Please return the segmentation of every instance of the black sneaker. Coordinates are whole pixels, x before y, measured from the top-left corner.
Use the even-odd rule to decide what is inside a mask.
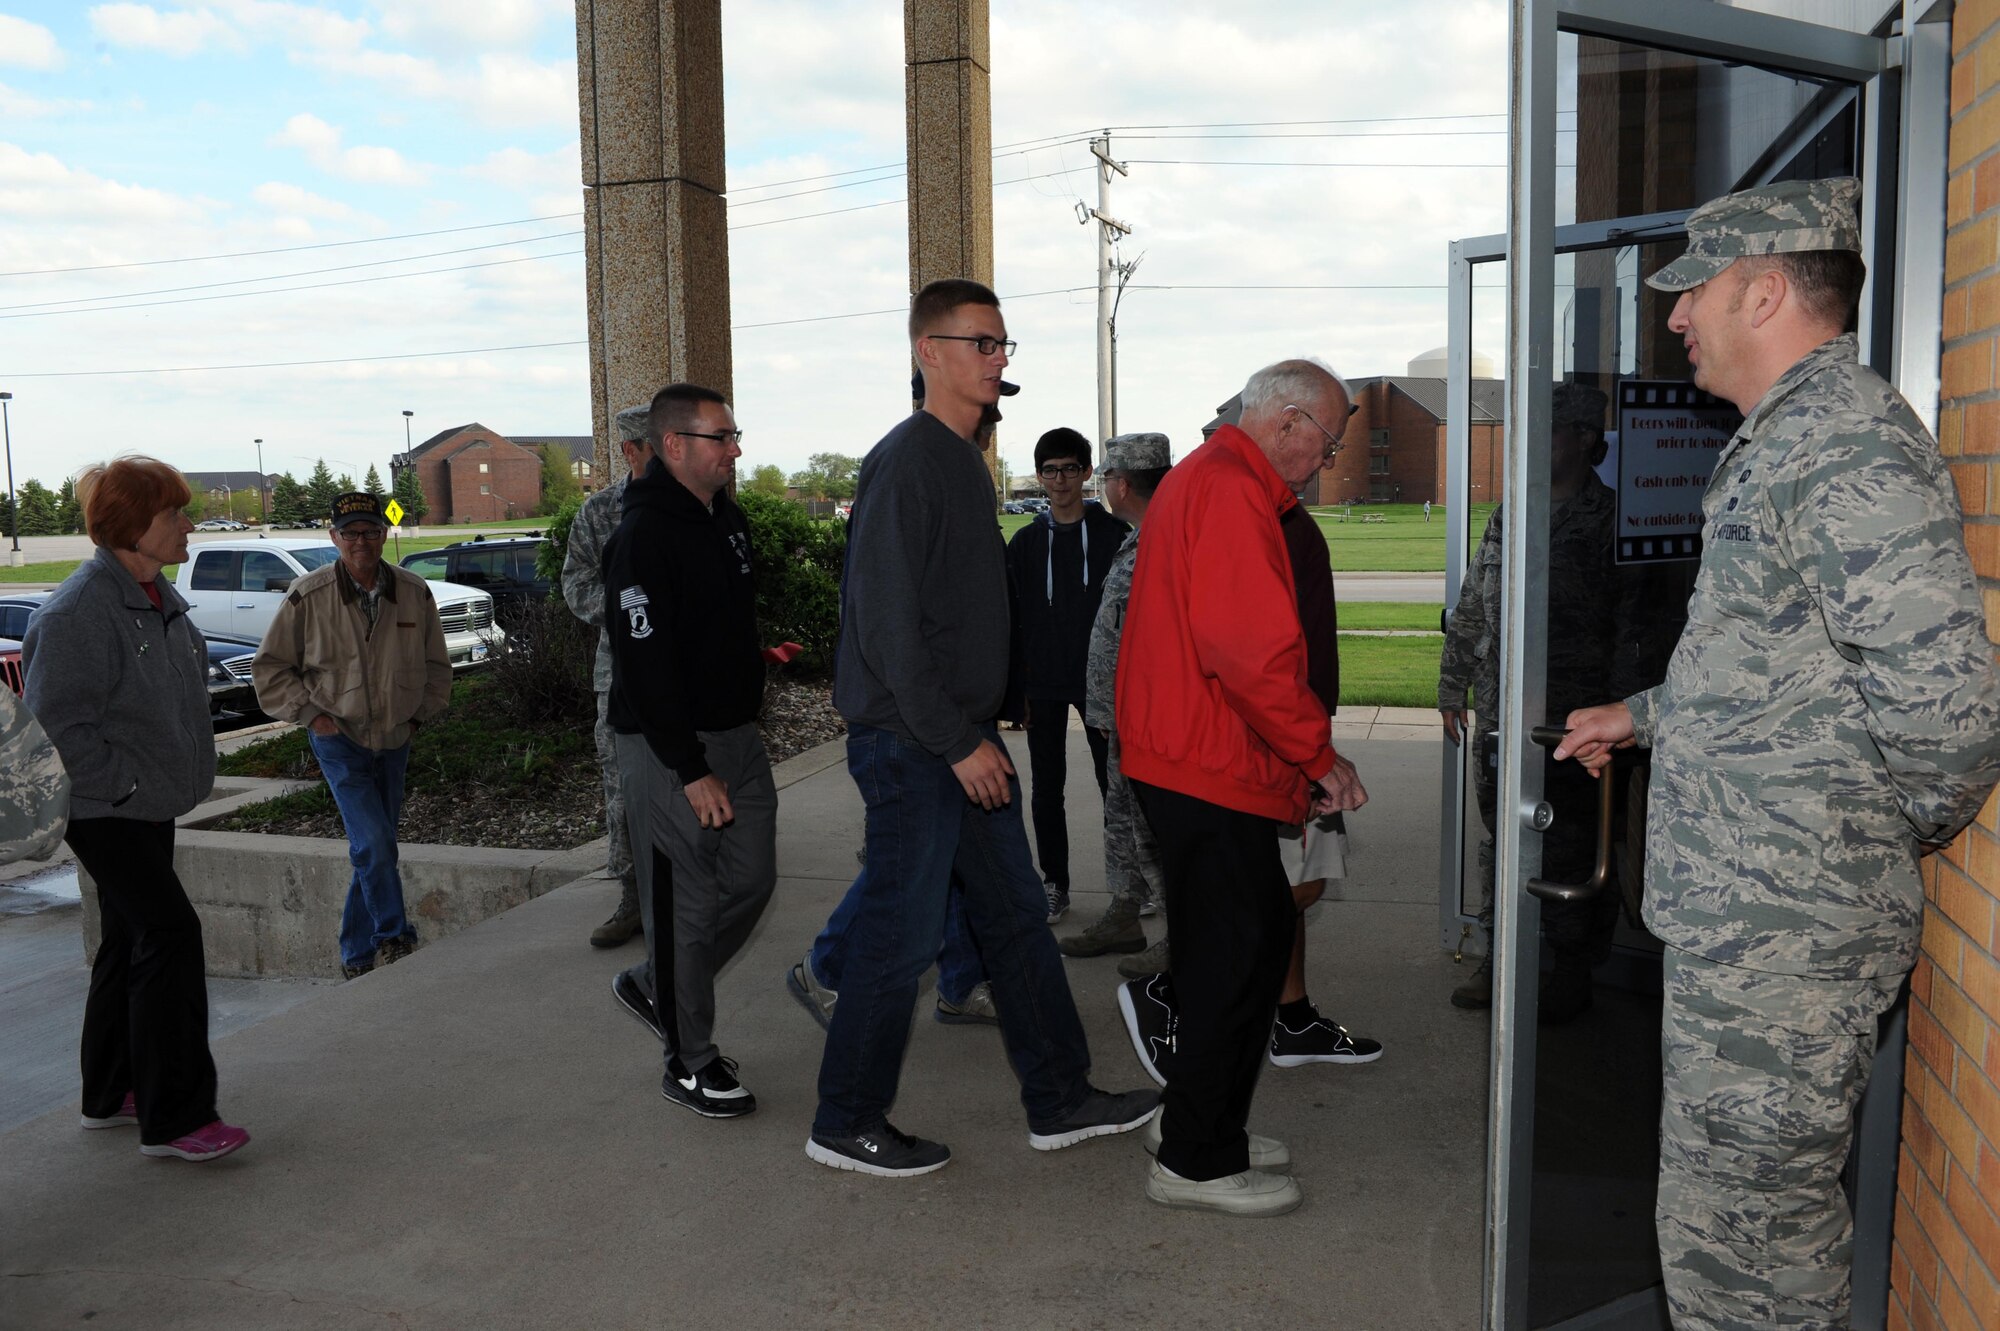
[[[1169,1069],[1176,1046],[1178,1019],[1169,976],[1163,973],[1125,982],[1118,990],[1119,1006],[1136,1053],[1145,1071],[1161,1087],[1167,1086]]]
[[[845,1136],[830,1136],[815,1132],[810,1135],[806,1148],[808,1158],[832,1168],[885,1177],[908,1177],[937,1171],[949,1163],[951,1152],[945,1145],[905,1134],[885,1122],[880,1128]]]
[[[736,1078],[734,1061],[720,1056],[696,1073],[689,1073],[676,1055],[669,1055],[662,1083],[662,1096],[705,1117],[728,1118],[744,1116],[756,1110],[756,1099]]]
[[[1045,1151],[1062,1149],[1093,1137],[1120,1134],[1145,1126],[1159,1109],[1159,1091],[1146,1089],[1115,1093],[1090,1088],[1082,1104],[1060,1122],[1039,1128],[1031,1127],[1030,1144],[1035,1149]]]
[[[1070,908],[1070,894],[1068,886],[1049,881],[1044,884],[1046,902],[1048,907],[1047,923],[1053,925],[1062,920],[1067,914]]]
[[[1283,1068],[1296,1067],[1314,1063],[1357,1064],[1375,1061],[1382,1055],[1382,1044],[1372,1039],[1353,1035],[1344,1028],[1315,1012],[1312,1019],[1299,1029],[1288,1028],[1281,1019],[1275,1020],[1269,1058],[1272,1065]]]
[[[654,1006],[630,971],[618,972],[614,977],[611,988],[616,1001],[664,1044],[666,1040],[666,1034],[658,1019],[657,1012]]]

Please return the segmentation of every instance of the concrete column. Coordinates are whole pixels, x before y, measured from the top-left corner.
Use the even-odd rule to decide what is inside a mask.
[[[905,0],[907,180],[910,294],[933,280],[966,277],[991,286],[993,278],[989,23],[987,0]],[[997,441],[987,452],[989,467],[998,469]]]
[[[577,0],[578,64],[591,381],[596,464],[601,474],[622,475],[624,461],[609,439],[611,416],[676,380],[702,383],[733,397],[725,175],[720,0]]]

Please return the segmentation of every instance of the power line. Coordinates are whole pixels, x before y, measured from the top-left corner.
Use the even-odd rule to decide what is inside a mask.
[[[1129,164],[1143,164],[1301,168],[1308,167],[1343,168],[1440,169],[1506,169],[1507,162],[1340,162],[1318,161],[1275,161],[1228,159],[1126,159]],[[1556,163],[1558,169],[1573,168],[1574,164]]]
[[[397,264],[534,243],[541,240],[573,238],[584,235],[581,229],[477,246],[464,247],[402,257],[250,278],[229,280],[166,288],[36,302],[0,307],[0,313],[19,310],[39,310],[50,306],[97,302],[120,301],[140,297],[252,284]],[[455,269],[440,269],[435,271],[455,271]]]
[[[59,268],[0,272],[0,277],[38,276],[221,260],[379,243],[555,220],[563,220],[584,216],[580,211],[419,232],[228,253]]]

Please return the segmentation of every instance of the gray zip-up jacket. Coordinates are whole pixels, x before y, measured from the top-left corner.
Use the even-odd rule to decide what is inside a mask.
[[[156,581],[162,605],[156,610],[142,588],[108,550],[100,549],[53,593],[31,620],[23,644],[26,704],[47,731],[72,779],[71,820],[111,817],[164,822],[190,810],[211,792],[217,757],[209,707],[205,640],[188,617],[188,605],[165,578]]]

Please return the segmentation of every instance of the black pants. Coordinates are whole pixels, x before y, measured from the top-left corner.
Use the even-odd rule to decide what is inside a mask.
[[[1066,740],[1069,712],[1073,706],[1081,716],[1082,702],[1038,698],[1030,700],[1028,744],[1032,785],[1031,811],[1037,852],[1042,878],[1067,890],[1070,884],[1069,850],[1064,797],[1067,771]],[[1091,752],[1097,785],[1102,798],[1107,786],[1107,739],[1099,732],[1086,726],[1085,733]]]
[[[1161,1165],[1186,1179],[1207,1180],[1248,1169],[1247,1119],[1291,952],[1298,913],[1278,850],[1277,823],[1134,780],[1130,783],[1159,845],[1171,947],[1171,978],[1179,1016],[1173,1073],[1163,1094]]]
[[[102,932],[86,1003],[81,1045],[82,1113],[95,1118],[115,1115],[127,1091],[135,1096],[143,1145],[164,1144],[216,1120],[217,1072],[208,1046],[208,1014],[201,923],[173,869],[174,825],[120,818],[72,820],[65,839],[97,886]]]

